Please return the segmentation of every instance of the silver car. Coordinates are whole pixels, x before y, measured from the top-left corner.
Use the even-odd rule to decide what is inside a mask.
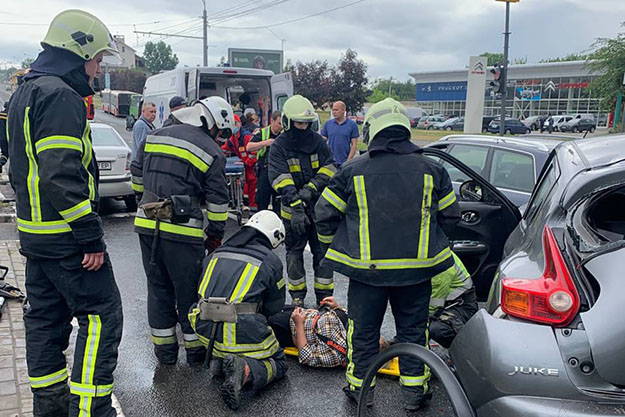
[[[434,155],[454,164],[472,178],[459,187],[462,222],[452,237],[455,249],[478,279],[494,279],[486,309],[480,310],[462,329],[449,350],[457,375],[478,417],[625,416],[625,326],[621,324],[625,313],[623,293],[623,274],[625,264],[625,136],[562,143],[552,151],[542,171],[526,210],[521,218],[518,211],[503,195],[475,173],[442,153]],[[498,255],[503,259],[495,268],[489,269]]]
[[[128,210],[132,211],[136,210],[136,203],[134,192],[131,187],[130,162],[131,164],[131,150],[114,128],[108,125],[99,123],[91,123],[93,148],[96,155],[100,175],[99,192],[100,198],[108,198],[123,199]]]

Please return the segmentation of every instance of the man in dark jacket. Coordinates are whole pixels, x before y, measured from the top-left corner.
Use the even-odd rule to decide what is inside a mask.
[[[332,270],[319,264],[324,256],[320,243],[324,241],[324,237],[318,238],[314,222],[313,209],[315,203],[327,184],[336,172],[331,151],[322,137],[311,129],[311,124],[317,120],[313,105],[304,97],[297,95],[288,99],[284,104],[282,124],[285,130],[273,143],[269,157],[269,180],[274,188],[281,196],[281,214],[286,226],[286,254],[289,289],[294,304],[302,306],[307,291],[303,252],[308,243],[313,256],[314,284],[317,306],[324,298],[333,295],[334,283]]]
[[[110,397],[113,389],[113,374],[117,361],[117,351],[122,331],[122,315],[121,300],[103,238],[102,222],[94,209],[98,201],[98,175],[84,98],[94,93],[89,84],[99,71],[103,53],[117,54],[113,39],[105,25],[93,15],[79,10],[68,10],[55,17],[42,44],[43,50],[31,66],[32,70],[24,77],[25,81],[11,98],[8,123],[11,181],[16,193],[17,221],[22,253],[27,259],[26,286],[29,302],[25,315],[26,344],[28,372],[34,399],[34,416],[81,415],[115,416]],[[69,388],[66,358],[63,352],[68,347],[72,316],[78,319],[79,328]]]
[[[170,113],[167,119],[163,123],[162,127],[167,127],[176,124],[180,124],[180,122],[172,113],[176,111],[187,107],[187,100],[180,96],[175,96],[170,99],[169,103],[169,107]]]
[[[7,101],[3,104],[3,108],[0,112],[0,174],[2,171],[2,169],[7,162],[9,156],[7,134],[7,125],[9,101]]]
[[[267,317],[277,313],[284,307],[285,297],[282,261],[271,251],[284,242],[285,234],[284,227],[279,217],[271,211],[261,211],[252,216],[246,225],[204,261],[204,271],[198,290],[200,301],[190,311],[189,320],[204,346],[210,347],[212,337],[214,347],[211,353],[215,358],[213,368],[216,374],[226,376],[220,392],[229,408],[236,409],[240,406],[240,391],[246,385],[251,386],[255,392],[284,375],[287,370],[286,358],[271,327],[267,324]],[[223,315],[228,308],[232,309],[229,316]],[[220,312],[216,316],[210,312]]]
[[[323,192],[315,208],[319,237],[331,244],[323,261],[337,271],[349,277],[348,302],[349,312],[347,386],[343,389],[348,397],[357,400],[367,369],[379,351],[379,332],[389,299],[394,313],[398,341],[427,346],[428,307],[431,293],[431,278],[453,266],[453,259],[445,232],[452,229],[459,219],[460,212],[449,176],[440,164],[422,155],[418,147],[410,141],[410,123],[405,107],[390,97],[372,106],[366,114],[363,134],[366,144],[371,137],[368,153],[346,163]],[[406,410],[415,410],[424,402],[428,392],[429,369],[421,362],[411,358],[400,358],[400,381]]]
[[[222,97],[209,97],[188,108],[179,110],[174,114],[181,123],[156,130],[146,138],[131,166],[132,181],[135,190],[141,197],[135,221],[135,230],[139,235],[143,261],[148,283],[148,318],[156,357],[161,363],[172,364],[177,361],[178,351],[176,327],[181,324],[188,363],[203,363],[205,350],[190,326],[187,315],[189,308],[196,300],[195,294],[206,247],[211,252],[220,246],[228,216],[228,191],[225,175],[225,158],[216,141],[218,137],[230,137],[233,125],[233,114],[230,106]]]

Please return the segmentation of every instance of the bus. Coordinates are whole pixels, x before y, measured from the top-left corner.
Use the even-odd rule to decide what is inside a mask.
[[[90,95],[84,99],[87,109],[87,119],[92,121],[95,117],[95,110],[93,100],[93,95]]]
[[[131,96],[137,93],[129,91],[117,90],[104,90],[101,92],[102,100],[102,107],[105,112],[118,117],[124,117],[128,115],[130,111]]]

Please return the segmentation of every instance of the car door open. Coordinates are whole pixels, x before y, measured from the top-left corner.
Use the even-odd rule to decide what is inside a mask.
[[[460,257],[470,273],[475,284],[477,295],[480,300],[486,300],[496,268],[501,259],[505,241],[521,219],[521,214],[514,204],[507,199],[503,194],[479,175],[455,158],[444,151],[432,148],[423,148],[423,154],[432,158],[443,161],[460,171],[469,179],[460,186],[456,193],[461,209],[461,219],[458,225],[448,237],[452,244],[454,252]]]

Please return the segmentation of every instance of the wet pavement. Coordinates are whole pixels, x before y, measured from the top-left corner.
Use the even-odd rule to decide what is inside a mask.
[[[286,377],[262,391],[250,401],[249,395],[244,395],[241,408],[235,412],[227,408],[221,399],[218,382],[212,382],[205,369],[190,367],[186,362],[183,347],[180,351],[178,364],[173,366],[160,366],[153,355],[147,318],[146,279],[142,264],[138,239],[132,228],[133,214],[126,212],[123,202],[105,200],[101,206],[107,246],[123,300],[124,312],[124,331],[119,353],[119,362],[115,377],[115,392],[126,416],[152,416],[175,417],[203,415],[208,416],[229,416],[252,415],[257,417],[272,416],[343,416],[356,415],[356,405],[348,401],[340,390],[345,384],[344,369],[317,369],[300,366],[295,358],[289,358],[289,369]],[[376,403],[367,415],[374,416],[406,416],[398,399],[401,395],[397,378],[379,377],[376,389]],[[428,407],[417,414],[421,416],[449,416],[454,414],[439,382],[433,381],[434,398]],[[97,112],[96,121],[112,125],[127,141],[131,141],[131,133],[125,131],[125,120]],[[340,303],[346,304],[347,280],[344,276],[336,276],[335,296]],[[382,336],[390,338],[394,337],[394,325],[389,308],[382,331]],[[312,259],[309,251],[305,255],[309,287],[312,287]],[[228,221],[226,236],[230,235],[239,229],[234,221]],[[283,245],[275,251],[284,262],[285,254]],[[314,294],[310,291],[306,301],[311,306],[314,302]]]

